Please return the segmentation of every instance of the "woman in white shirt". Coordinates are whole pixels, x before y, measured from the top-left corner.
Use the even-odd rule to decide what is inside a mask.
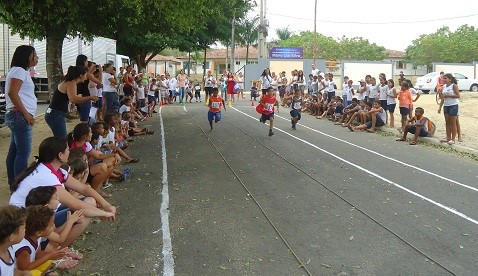
[[[263,97],[266,93],[269,87],[271,87],[272,79],[272,77],[269,68],[265,68],[259,79],[261,81],[262,85],[261,89]]]
[[[446,139],[442,139],[441,142],[446,142],[451,145],[455,144],[455,140],[457,133],[457,125],[459,110],[459,101],[460,95],[456,78],[452,74],[448,73],[443,76],[445,83],[443,87],[442,91],[439,91],[439,95],[442,100],[440,107],[443,105],[443,111],[445,119],[446,127]]]
[[[106,110],[117,108],[121,107],[120,106],[117,94],[116,93],[116,89],[117,81],[114,76],[113,66],[110,64],[105,64],[104,66],[104,70],[102,76],[103,93],[103,97],[105,101],[106,106]]]
[[[16,176],[28,167],[28,160],[31,152],[32,144],[32,127],[35,122],[34,116],[37,108],[37,99],[35,95],[35,86],[29,72],[26,70],[38,64],[38,57],[35,50],[32,46],[23,45],[16,48],[15,52],[12,58],[11,67],[7,75],[5,83],[6,112],[5,117],[5,121],[11,132],[10,146],[6,161],[8,180],[10,186]]]

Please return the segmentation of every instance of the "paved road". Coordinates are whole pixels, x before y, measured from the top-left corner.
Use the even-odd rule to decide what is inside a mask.
[[[131,147],[142,160],[133,166],[134,174],[127,183],[114,185],[114,201],[119,207],[118,222],[94,224],[79,247],[87,251],[86,258],[79,267],[86,274],[97,272],[109,275],[143,275],[160,274],[171,263],[164,262],[162,252],[167,253],[168,239],[164,239],[160,213],[163,195],[163,182],[167,182],[169,191],[169,225],[175,274],[180,275],[448,275],[474,275],[478,269],[476,260],[478,235],[477,224],[478,167],[476,162],[431,148],[395,142],[395,138],[365,133],[353,133],[326,120],[317,120],[306,114],[295,132],[291,129],[287,109],[278,115],[275,136],[267,137],[267,127],[259,123],[254,109],[246,101],[226,110],[222,121],[209,133],[204,104],[188,104],[185,109],[178,106],[165,106],[162,110],[167,157],[164,164],[162,159],[160,121],[158,116],[149,122],[157,132],[152,136],[138,137]],[[167,179],[163,178],[163,164],[167,165]]]

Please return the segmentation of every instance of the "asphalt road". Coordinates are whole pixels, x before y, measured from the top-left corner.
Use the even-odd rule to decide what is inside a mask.
[[[287,109],[277,114],[275,136],[267,137],[268,127],[258,122],[258,115],[248,102],[240,102],[223,113],[223,118],[210,133],[204,104],[187,104],[185,109],[177,105],[162,107],[166,161],[162,161],[161,126],[159,115],[146,122],[157,132],[153,135],[138,137],[127,151],[140,158],[140,162],[133,165],[133,175],[127,182],[113,185],[113,201],[118,207],[119,213],[117,222],[93,224],[77,247],[86,252],[85,258],[75,271],[81,274],[122,275],[158,275],[172,268],[163,260],[163,253],[172,253],[175,275],[475,275],[478,270],[477,256],[478,226],[478,167],[475,161],[435,149],[398,142],[392,137],[366,133],[353,133],[326,120],[319,120],[306,114],[295,132],[291,127]],[[172,251],[167,250],[161,217],[163,184],[167,184],[169,200],[169,228]],[[166,163],[167,179],[162,178]]]

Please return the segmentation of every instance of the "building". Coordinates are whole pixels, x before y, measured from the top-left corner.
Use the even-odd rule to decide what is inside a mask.
[[[164,74],[168,72],[172,75],[176,75],[176,74],[182,67],[181,68],[182,63],[181,60],[171,56],[167,56],[157,55],[155,57],[150,60],[147,66],[147,73],[153,76]]]

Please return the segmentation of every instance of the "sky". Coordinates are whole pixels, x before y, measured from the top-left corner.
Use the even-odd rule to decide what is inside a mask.
[[[317,32],[335,38],[345,36],[350,38],[355,37],[361,37],[388,49],[403,51],[416,39],[422,34],[429,34],[444,26],[448,26],[453,32],[461,25],[468,24],[478,28],[478,1],[474,0],[433,1],[421,0],[380,1],[376,0],[339,0],[331,1],[317,0]],[[275,29],[287,27],[296,34],[308,30],[313,31],[314,25],[314,6],[315,0],[264,0],[266,5],[266,17],[269,21],[269,32],[268,41],[277,38]],[[250,11],[249,16],[259,15],[259,6]],[[259,5],[261,0],[256,0]]]

